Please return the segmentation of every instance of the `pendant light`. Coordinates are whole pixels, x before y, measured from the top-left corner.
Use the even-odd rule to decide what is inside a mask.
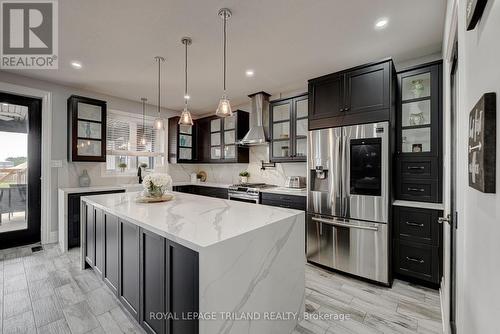
[[[231,116],[232,112],[230,102],[227,96],[226,87],[226,46],[227,42],[226,33],[226,27],[227,21],[231,16],[232,14],[230,10],[226,8],[219,9],[218,15],[223,19],[223,95],[219,102],[216,112],[216,116],[223,117]]]
[[[192,126],[193,122],[191,114],[188,109],[188,102],[189,98],[188,91],[188,46],[192,44],[192,39],[188,37],[184,37],[180,40],[185,47],[185,79],[184,102],[184,108],[181,114],[178,124],[183,125]]]
[[[156,56],[154,59],[157,61],[158,65],[158,104],[157,109],[158,107],[158,113],[157,117],[154,122],[154,125],[155,129],[160,130],[164,128],[164,122],[162,118],[161,117],[161,69],[161,62],[165,62],[165,58],[160,56]]]
[[[140,141],[141,145],[144,146],[146,145],[145,128],[145,111],[147,98],[143,98],[145,97],[141,98],[142,104],[142,137]]]

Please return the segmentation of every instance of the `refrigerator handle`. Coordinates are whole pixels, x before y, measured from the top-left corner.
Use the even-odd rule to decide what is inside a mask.
[[[376,231],[378,231],[378,227],[374,226],[366,226],[352,225],[347,223],[339,222],[334,220],[330,220],[322,218],[319,218],[313,217],[312,220],[318,222],[324,223],[330,225],[341,227],[351,228],[367,230]]]
[[[342,151],[341,155],[342,159],[342,175],[341,179],[342,185],[341,184],[342,204],[342,217],[349,217],[349,207],[348,190],[349,180],[350,176],[349,175],[350,157],[348,148],[349,142],[349,138],[347,129],[343,127],[342,140]]]

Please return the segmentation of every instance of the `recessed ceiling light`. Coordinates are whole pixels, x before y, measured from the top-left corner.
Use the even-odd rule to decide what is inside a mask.
[[[247,69],[245,73],[247,77],[253,77],[255,73],[254,74],[254,70],[249,69],[248,71]]]
[[[377,20],[375,24],[375,28],[377,29],[381,29],[386,27],[389,21],[387,18],[381,18]]]
[[[76,69],[81,69],[82,67],[82,66],[81,62],[77,61],[72,61],[71,64],[72,67]]]

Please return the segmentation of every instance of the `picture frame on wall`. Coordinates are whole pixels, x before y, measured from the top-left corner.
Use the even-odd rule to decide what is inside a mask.
[[[469,116],[468,147],[468,170],[469,186],[484,193],[495,193],[496,175],[496,93],[485,93],[470,112]]]
[[[476,26],[482,15],[487,4],[488,0],[467,0],[466,3],[466,21],[467,31],[473,30]]]

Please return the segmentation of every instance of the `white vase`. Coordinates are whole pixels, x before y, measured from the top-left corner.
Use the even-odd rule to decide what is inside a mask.
[[[240,176],[240,179],[241,183],[248,183],[248,177],[244,176]]]

